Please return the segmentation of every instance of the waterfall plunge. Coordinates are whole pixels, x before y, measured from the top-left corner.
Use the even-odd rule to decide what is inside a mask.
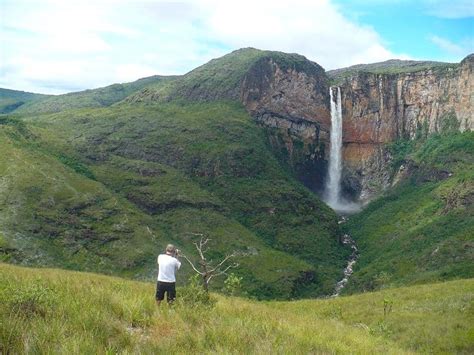
[[[358,204],[344,200],[341,196],[342,157],[342,115],[341,92],[339,87],[333,88],[331,86],[330,91],[331,121],[330,144],[330,154],[328,174],[325,196],[325,199],[328,205],[335,210],[342,213],[348,213],[355,212],[361,208]],[[334,100],[334,88],[336,93],[336,97]]]
[[[330,91],[331,121],[330,144],[330,156],[327,187],[326,189],[327,193],[327,202],[332,208],[336,209],[340,202],[340,186],[342,171],[342,163],[341,159],[342,151],[342,109],[340,88],[336,87],[337,91],[336,100],[334,100],[333,89],[331,86]]]

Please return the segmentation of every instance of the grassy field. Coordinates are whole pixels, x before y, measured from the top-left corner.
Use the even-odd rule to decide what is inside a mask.
[[[189,299],[170,309],[165,305],[159,310],[154,306],[154,284],[92,274],[49,269],[36,269],[0,264],[0,353],[107,353],[228,353],[232,354],[253,353],[291,353],[296,354],[319,353],[350,353],[357,354],[380,353],[394,354],[415,353],[472,353],[474,349],[474,279],[388,290],[335,299],[309,300],[289,302],[260,302],[225,296],[212,295],[216,302],[214,306],[204,306]],[[189,288],[180,288],[177,295],[189,295]]]

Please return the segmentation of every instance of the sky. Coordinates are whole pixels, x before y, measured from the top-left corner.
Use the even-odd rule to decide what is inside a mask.
[[[377,62],[394,58],[458,62],[474,51],[474,0],[281,0],[242,0],[238,1],[216,0],[163,1],[141,0],[69,0],[0,0],[0,87],[49,94],[58,94],[132,81],[151,75],[183,74],[212,59],[243,47],[250,47],[302,54],[329,70],[356,64]]]

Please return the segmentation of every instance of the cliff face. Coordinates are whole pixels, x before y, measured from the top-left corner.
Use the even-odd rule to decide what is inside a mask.
[[[358,195],[361,200],[366,200],[389,186],[392,175],[389,165],[391,159],[386,144],[401,138],[414,138],[453,129],[464,131],[474,129],[473,99],[474,75],[473,77],[474,56],[472,55],[463,60],[457,68],[449,67],[428,69],[411,73],[387,74],[360,73],[345,79],[341,86],[343,113],[343,135],[344,185],[346,192]]]
[[[401,138],[414,138],[453,129],[459,130],[474,129],[473,107],[474,65],[474,56],[470,55],[458,65],[430,65],[424,69],[416,68],[411,71],[392,74],[359,71],[343,80],[341,85],[343,117],[343,193],[352,198],[366,201],[390,186],[394,173],[390,168],[391,157],[386,145]],[[262,57],[248,70],[241,83],[240,95],[241,101],[256,121],[268,128],[270,142],[277,153],[281,152],[306,185],[317,191],[322,191],[326,172],[330,126],[329,89],[328,79],[324,70],[315,63],[305,60],[305,66],[300,68],[286,66],[271,57]]]
[[[241,82],[241,101],[255,120],[267,129],[270,142],[276,152],[281,158],[289,163],[299,177],[306,185],[315,190],[321,190],[324,182],[324,176],[326,168],[326,146],[328,142],[330,126],[329,87],[328,80],[323,68],[303,57],[295,57],[291,63],[283,61],[281,57],[267,56],[257,61],[248,71]]]
[[[343,116],[343,192],[348,197],[367,201],[391,185],[394,173],[390,168],[391,157],[386,145],[402,138],[411,139],[442,131],[474,129],[473,107],[474,55],[470,55],[459,64],[391,60],[386,62],[345,68],[326,73],[322,67],[300,55],[257,50],[249,48],[236,51],[208,63],[183,76],[161,85],[150,87],[128,98],[126,102],[145,101],[169,101],[175,99],[190,101],[232,100],[241,102],[255,121],[266,129],[269,141],[276,155],[292,169],[300,180],[314,191],[323,191],[329,155],[329,134],[331,126],[329,95],[329,77],[341,87]]]
[[[259,118],[276,113],[279,118],[285,118],[291,122],[305,121],[317,123],[323,131],[329,131],[330,125],[329,96],[328,92],[329,88],[328,81],[324,69],[315,63],[307,61],[306,66],[299,68],[295,66],[286,67],[271,57],[264,57],[255,63],[246,74],[243,79],[241,87],[241,101],[255,118]]]

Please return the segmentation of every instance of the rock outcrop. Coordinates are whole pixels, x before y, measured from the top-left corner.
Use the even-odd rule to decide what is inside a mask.
[[[470,55],[457,65],[430,62],[424,68],[419,61],[411,63],[406,72],[397,68],[398,73],[390,73],[390,67],[379,73],[366,72],[362,65],[356,72],[341,81],[343,118],[343,193],[348,197],[366,202],[389,186],[394,173],[390,168],[391,156],[387,148],[388,144],[402,138],[412,139],[447,130],[461,130],[474,129],[473,104],[474,68],[474,55]],[[241,83],[241,101],[257,122],[274,130],[269,132],[270,141],[277,152],[285,151],[289,162],[306,185],[317,191],[322,191],[325,177],[330,125],[329,90],[328,77],[319,65],[305,59],[299,67],[285,65],[269,55],[258,59],[247,72]],[[404,62],[397,61],[398,67]]]
[[[401,138],[414,138],[448,130],[474,130],[473,98],[474,78],[473,74],[474,62],[474,55],[470,55],[457,66],[436,67],[411,73],[389,74],[380,74],[361,72],[345,79],[341,86],[343,114],[343,137],[344,183],[347,191],[359,196],[360,200],[367,200],[389,186],[392,175],[389,166],[391,157],[387,149],[387,144]]]
[[[174,99],[194,101],[232,100],[241,102],[255,121],[266,129],[269,141],[280,160],[288,164],[302,182],[314,191],[323,191],[328,161],[329,134],[331,127],[329,95],[330,80],[341,88],[343,119],[343,194],[352,199],[367,201],[391,185],[394,173],[391,169],[391,155],[386,145],[399,139],[410,139],[448,130],[474,130],[473,106],[474,66],[474,55],[467,56],[460,64],[392,60],[386,62],[345,68],[326,73],[322,67],[300,55],[245,48],[213,60],[183,76],[163,84],[148,88],[128,98],[125,102],[168,101]]]
[[[328,143],[330,126],[329,85],[324,69],[317,64],[297,55],[281,55],[271,52],[266,56],[260,58],[247,72],[242,79],[240,100],[255,120],[267,129],[270,142],[277,153],[292,166],[299,178],[308,186],[314,190],[320,190],[324,183],[326,165],[325,148]]]

